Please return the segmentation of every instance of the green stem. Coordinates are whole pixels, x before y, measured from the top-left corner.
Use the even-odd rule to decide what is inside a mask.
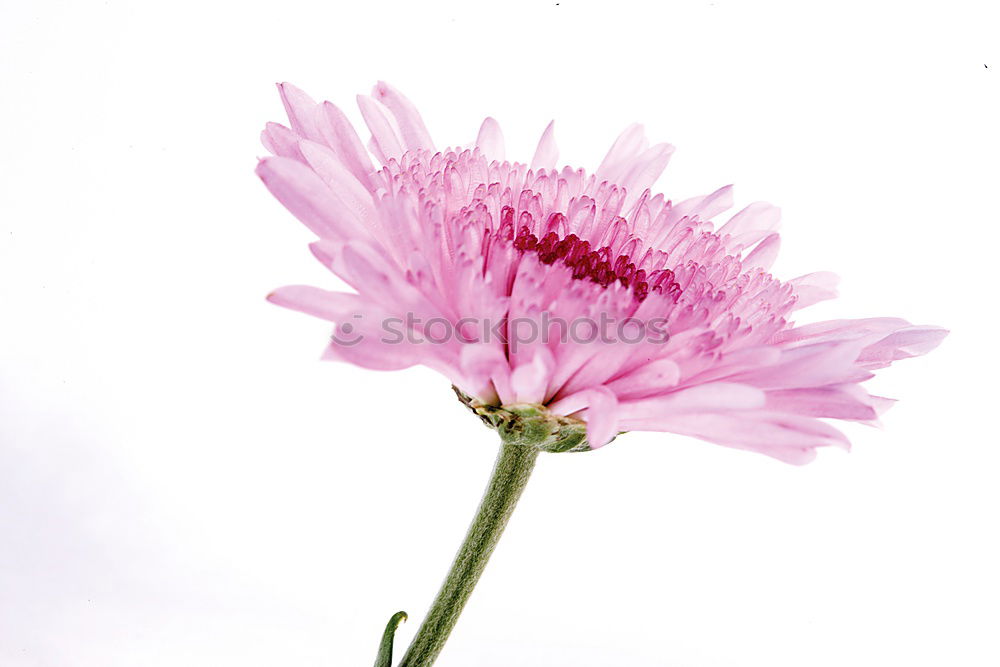
[[[427,616],[416,634],[399,667],[430,667],[439,655],[484,569],[518,501],[534,467],[539,451],[531,446],[503,443],[501,447],[490,481],[473,522],[448,574]]]

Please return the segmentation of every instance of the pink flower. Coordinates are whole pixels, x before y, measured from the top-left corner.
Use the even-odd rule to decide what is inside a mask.
[[[415,106],[394,89],[380,82],[369,96],[358,96],[359,107],[372,136],[367,146],[380,165],[377,169],[344,114],[330,102],[318,104],[290,84],[278,85],[292,127],[269,123],[261,138],[274,156],[262,159],[256,172],[275,196],[319,237],[311,246],[314,256],[356,291],[332,292],[306,286],[283,286],[268,297],[273,302],[338,324],[326,357],[384,371],[422,364],[443,373],[481,415],[500,406],[532,405],[548,414],[585,424],[590,449],[604,445],[621,431],[648,430],[682,434],[796,463],[810,462],[821,445],[848,446],[846,438],[821,418],[873,422],[893,401],[871,395],[861,386],[879,367],[932,350],[948,332],[892,318],[829,321],[798,326],[790,319],[797,310],[834,296],[835,276],[821,271],[782,282],[768,272],[779,248],[779,209],[765,203],[751,203],[720,225],[712,221],[732,205],[731,187],[675,203],[650,190],[672,157],[672,145],[647,145],[641,125],[624,130],[594,174],[567,167],[558,170],[552,123],[545,130],[530,164],[506,162],[500,125],[487,117],[472,147],[437,150]]]

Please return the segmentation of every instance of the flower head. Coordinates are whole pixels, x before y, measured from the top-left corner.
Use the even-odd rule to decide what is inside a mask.
[[[821,418],[873,422],[892,401],[871,395],[860,385],[879,367],[932,350],[947,332],[893,318],[827,321],[798,327],[791,319],[795,311],[834,295],[835,276],[823,271],[780,282],[768,271],[778,252],[779,209],[765,203],[751,203],[720,225],[713,220],[732,206],[731,187],[675,203],[650,190],[674,152],[668,143],[648,146],[641,125],[624,130],[594,173],[558,167],[552,123],[546,128],[530,163],[506,162],[499,124],[487,117],[471,147],[437,150],[415,106],[393,88],[381,83],[357,101],[371,136],[367,152],[343,113],[330,102],[318,104],[288,83],[278,86],[291,126],[269,123],[261,138],[273,155],[260,161],[257,172],[271,192],[319,237],[310,247],[317,258],[356,291],[334,292],[306,286],[282,287],[269,296],[272,302],[338,323],[326,357],[384,371],[422,364],[445,374],[468,405],[496,428],[520,427],[519,414],[553,425],[546,441],[555,449],[600,448],[623,430],[671,431],[801,464],[814,458],[816,447],[848,444],[844,436]]]

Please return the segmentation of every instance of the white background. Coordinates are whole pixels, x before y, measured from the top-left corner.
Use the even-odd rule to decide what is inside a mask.
[[[1000,662],[997,393],[998,56],[991,3],[582,3],[339,3],[5,2],[0,17],[0,595],[0,665],[15,667],[370,665],[387,616],[401,608],[412,614],[398,638],[405,646],[429,604],[476,505],[495,453],[496,439],[455,401],[445,380],[423,369],[387,374],[318,362],[328,325],[266,304],[268,290],[289,283],[335,284],[305,248],[311,235],[275,202],[252,174],[264,122],[285,119],[273,83],[286,79],[358,116],[352,98],[382,77],[400,88],[421,108],[438,145],[469,143],[487,113],[504,126],[510,157],[527,160],[545,123],[555,117],[562,162],[594,168],[618,131],[634,120],[679,149],[659,186],[677,200],[736,182],[738,206],[762,198],[784,207],[784,248],[774,271],[784,278],[827,268],[844,276],[840,299],[805,312],[800,320],[892,315],[953,330],[939,351],[882,372],[870,389],[900,399],[880,430],[848,425],[855,452],[828,451],[804,469],[680,437],[637,433],[587,455],[545,455],[439,666],[994,666]]]

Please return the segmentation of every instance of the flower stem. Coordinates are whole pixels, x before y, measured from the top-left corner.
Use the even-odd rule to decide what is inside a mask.
[[[484,569],[520,497],[534,467],[539,451],[534,447],[504,442],[501,446],[489,484],[464,541],[434,602],[398,667],[430,667],[439,655]]]

